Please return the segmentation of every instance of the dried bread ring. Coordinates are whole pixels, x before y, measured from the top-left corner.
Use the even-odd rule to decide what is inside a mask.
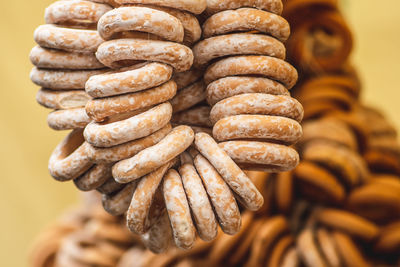
[[[170,121],[172,114],[172,106],[167,102],[156,106],[142,113],[120,121],[108,123],[97,123],[93,122],[87,125],[85,129],[84,134],[86,141],[94,146],[101,147],[109,147],[117,145],[144,137],[162,128]]]
[[[283,145],[265,142],[249,141],[226,141],[218,144],[220,148],[224,150],[235,162],[237,164],[244,169],[255,170],[267,172],[277,172],[288,171],[296,167],[299,162],[299,156],[296,150],[290,147]]]
[[[30,76],[31,80],[37,85],[42,87],[49,88],[56,90],[84,89],[86,81],[88,80],[90,76],[100,74],[106,72],[103,70],[59,70],[39,69],[35,67],[31,70]]]
[[[150,33],[161,37],[166,40],[179,43],[183,41],[184,35],[184,30],[182,24],[179,19],[165,12],[150,8],[130,6],[131,7],[121,7],[111,10],[101,17],[98,24],[98,30],[101,37],[106,40],[110,40],[115,33],[127,31],[137,31]]]
[[[242,94],[233,96],[220,101],[213,106],[210,113],[210,118],[213,123],[215,123],[221,119],[231,116],[243,114],[255,114],[286,117],[301,122],[304,113],[302,105],[295,99],[289,96],[280,95],[276,96],[263,93],[250,93],[246,94]]]
[[[200,176],[216,213],[217,219],[220,225],[222,230],[229,235],[233,235],[237,233],[240,229],[241,223],[241,219],[240,212],[233,194],[228,186],[220,175],[206,158],[199,154],[194,158],[194,162],[196,169]]]
[[[186,163],[180,166],[179,171],[188,201],[199,237],[203,240],[208,242],[214,239],[217,235],[217,224],[214,212],[208,198],[207,193],[205,189],[201,179],[198,174],[193,164]]]
[[[41,88],[36,95],[36,99],[39,104],[47,108],[54,109],[67,109],[85,107],[86,103],[91,98],[82,90],[66,90],[58,91],[49,89]]]
[[[96,122],[100,122],[111,116],[125,113],[154,106],[169,100],[175,96],[177,90],[175,82],[171,80],[172,81],[167,82],[162,85],[143,91],[110,97],[89,100],[85,107],[87,115]]]
[[[183,89],[179,90],[175,97],[170,101],[171,104],[173,108],[173,112],[176,113],[187,109],[205,100],[205,91],[206,87],[203,81],[201,80],[199,81],[194,83]]]
[[[88,170],[88,171],[79,177],[73,180],[75,185],[79,190],[84,191],[89,191],[93,190],[97,188],[103,184],[109,179],[112,178],[111,167],[113,165],[107,164],[97,164],[93,166]]]
[[[255,139],[270,140],[287,143],[295,143],[302,137],[302,129],[300,124],[296,121],[288,118],[263,115],[237,115],[224,118],[218,121],[213,128],[213,135],[216,140],[221,141],[236,139],[254,138]]]
[[[168,214],[170,220],[173,233],[173,237],[176,245],[180,248],[185,249],[190,249],[194,245],[195,239],[195,229],[191,217],[189,205],[187,201],[184,189],[182,183],[181,178],[176,170],[170,169],[167,173],[164,178],[163,187],[163,193]]]
[[[268,34],[276,38],[280,41],[283,42],[287,40],[290,34],[290,27],[288,22],[281,16],[265,11],[252,8],[241,8],[239,9],[222,11],[212,16],[205,21],[203,25],[203,35],[205,39],[212,36],[225,34],[230,32],[247,31],[251,31],[255,30],[262,33]]]
[[[103,148],[95,147],[89,144],[88,144],[87,148],[87,152],[88,156],[93,162],[98,163],[113,163],[125,159],[129,158],[135,155],[144,149],[152,146],[156,144],[164,138],[172,129],[170,124],[167,124],[166,126],[148,136],[138,139],[127,142],[122,144],[107,148]]]
[[[35,46],[30,53],[30,59],[33,65],[39,68],[58,69],[99,69],[104,68],[104,65],[100,63],[97,59],[94,54],[88,53],[70,52],[59,50],[44,48],[39,46]]]
[[[206,84],[209,84],[214,81],[227,76],[244,75],[260,75],[280,82],[290,90],[296,83],[298,76],[296,69],[288,63],[280,59],[266,56],[236,56],[223,59],[211,65],[206,71],[204,77]]]
[[[207,87],[207,101],[211,106],[222,100],[229,97],[241,94],[248,93],[262,93],[274,95],[284,95],[289,96],[289,92],[281,83],[274,81],[270,79],[258,77],[236,77],[233,76],[229,77],[225,77],[217,80],[211,83]]]
[[[64,50],[68,51],[79,52],[94,53],[97,49],[100,44],[104,42],[96,30],[76,29],[59,27],[51,24],[45,24],[47,25],[42,25],[37,28],[34,33],[34,38],[37,44],[43,47]]]
[[[88,117],[84,108],[75,108],[73,109],[57,110],[50,113],[47,118],[47,122],[50,128],[57,130],[67,130],[79,128],[84,128],[92,120]]]
[[[55,149],[52,153],[50,157],[48,166],[51,176],[57,180],[61,181],[65,181],[77,178],[89,169],[93,165],[87,155],[86,150],[86,144],[84,141],[82,133],[84,131],[81,129],[77,129],[72,131],[67,136]]]
[[[164,175],[168,170],[174,163],[174,159],[154,171],[145,176],[141,178],[132,197],[131,203],[127,212],[127,225],[130,230],[134,233],[141,235],[147,232],[151,226],[149,222],[149,213],[152,202],[157,189]]]
[[[225,152],[218,145],[212,137],[205,133],[197,133],[195,137],[195,143],[196,147],[205,158],[207,158],[220,174],[233,191],[239,196],[239,200],[250,210],[258,210],[263,204],[263,197],[251,181],[246,175]]]
[[[194,14],[199,14],[203,12],[206,8],[207,2],[206,4],[206,0],[116,0],[117,3],[122,4],[140,4],[153,5],[167,7],[175,8],[175,9],[188,11]]]
[[[76,0],[62,0],[53,3],[45,9],[45,20],[47,24],[65,24],[70,25],[79,24],[96,24],[97,22],[103,14],[113,9],[108,5],[98,3],[94,3],[90,1]]]
[[[231,34],[212,37],[201,41],[193,47],[193,52],[195,56],[194,66],[199,68],[205,66],[214,59],[234,55],[262,55],[285,59],[286,53],[284,45],[279,41],[272,37],[264,35],[241,33]]]
[[[236,9],[244,7],[250,7],[259,9],[271,12],[279,15],[282,13],[283,7],[282,0],[267,0],[269,1],[259,0],[207,0],[207,7],[206,12],[209,14],[213,14],[222,11],[232,9]]]
[[[153,62],[143,65],[141,64],[124,69],[118,70],[124,72],[112,72],[91,76],[86,83],[85,90],[91,96],[95,98],[117,95],[135,92],[158,86],[170,80],[172,75],[173,69],[169,65]]]
[[[135,39],[119,39],[105,42],[99,46],[96,55],[99,61],[108,67],[115,68],[123,67],[120,62],[128,60],[153,61],[164,63],[173,67],[177,72],[188,71],[193,63],[193,54],[191,49],[181,44],[171,42],[151,40]]]
[[[137,186],[138,181],[134,181],[132,182],[127,184],[121,189],[115,192],[113,192],[109,194],[105,194],[102,196],[102,200],[103,208],[109,213],[114,216],[122,215],[123,214],[128,210],[132,196]]]
[[[113,167],[113,176],[119,183],[126,183],[139,178],[153,171],[174,158],[187,149],[192,144],[194,137],[194,132],[189,126],[179,126],[174,128],[171,132],[155,145],[143,150],[131,158],[116,163]]]

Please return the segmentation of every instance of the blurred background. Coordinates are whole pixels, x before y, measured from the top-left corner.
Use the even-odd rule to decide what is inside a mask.
[[[0,21],[0,79],[2,88],[0,90],[0,136],[2,143],[0,158],[0,197],[0,210],[3,218],[0,222],[0,229],[4,230],[0,237],[0,251],[2,251],[2,266],[26,266],[26,255],[34,236],[66,208],[77,202],[79,195],[71,182],[66,184],[54,181],[49,175],[47,169],[48,158],[53,149],[66,134],[65,132],[56,132],[48,128],[46,118],[49,111],[38,105],[34,99],[38,88],[29,81],[29,73],[32,67],[28,57],[30,50],[34,45],[33,32],[36,27],[44,22],[43,16],[45,7],[52,3],[52,0],[21,0],[19,1],[0,1],[1,14]],[[400,131],[400,89],[398,85],[400,74],[400,19],[399,14],[400,0],[383,0],[378,6],[375,1],[353,0],[343,0],[342,6],[355,36],[356,44],[352,58],[363,82],[363,99],[365,103],[381,108]]]

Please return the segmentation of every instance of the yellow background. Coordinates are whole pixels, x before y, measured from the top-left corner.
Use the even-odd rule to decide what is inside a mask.
[[[53,131],[47,127],[46,118],[48,111],[38,105],[35,100],[35,95],[38,88],[30,82],[29,77],[31,66],[28,57],[30,49],[34,46],[33,37],[34,28],[43,23],[44,8],[52,2],[51,0],[28,0],[10,1],[0,0],[0,21],[0,138],[1,142],[0,163],[0,230],[0,266],[26,266],[26,256],[29,245],[34,237],[45,225],[56,217],[66,207],[77,201],[77,192],[72,184],[55,182],[47,173],[47,161],[52,150],[65,134]],[[400,31],[399,0],[386,0],[377,2],[372,0],[344,0],[345,13],[356,37],[356,45],[353,59],[364,82],[363,100],[384,110],[391,120],[400,130],[400,90],[399,85],[400,71]]]

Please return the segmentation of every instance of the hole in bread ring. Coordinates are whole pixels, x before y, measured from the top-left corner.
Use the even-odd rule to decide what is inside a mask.
[[[195,14],[199,14],[203,12],[206,8],[207,4],[206,0],[114,0],[118,3],[122,5],[123,4],[146,4],[159,6],[175,8],[175,9],[188,11]]]
[[[48,166],[51,176],[57,180],[61,181],[65,181],[77,178],[89,169],[93,164],[87,156],[86,149],[86,144],[82,135],[83,129],[77,129],[70,132],[67,136],[55,149],[52,153],[50,157]]]
[[[85,139],[94,146],[101,147],[110,147],[147,136],[162,128],[170,121],[172,114],[172,106],[167,102],[159,105],[139,114],[120,121],[105,123],[100,123],[92,122],[87,125],[84,132]]]
[[[206,84],[209,84],[214,81],[227,76],[232,76],[257,75],[266,77],[282,83],[286,88],[291,89],[297,81],[298,75],[296,69],[288,63],[280,59],[266,56],[236,56],[223,59],[211,65],[206,71],[204,77]]]
[[[94,53],[97,49],[100,44],[104,42],[96,30],[76,29],[59,27],[51,24],[45,24],[47,25],[42,25],[37,28],[34,33],[34,38],[37,44],[43,47],[78,52]]]
[[[230,141],[224,142],[218,144],[220,148],[224,150],[238,165],[244,169],[248,169],[269,172],[281,172],[290,170],[296,167],[299,162],[299,155],[293,148],[282,145],[264,142],[250,141]]]
[[[290,27],[288,22],[281,16],[265,11],[252,8],[242,8],[235,10],[230,10],[222,11],[212,16],[205,21],[202,27],[203,29],[203,37],[207,38],[212,36],[226,34],[231,32],[244,31],[253,31],[255,30],[272,36],[283,42],[287,40],[290,34]]]
[[[279,15],[282,13],[283,7],[282,0],[267,0],[269,1],[259,0],[207,0],[207,5],[206,12],[209,14],[213,14],[222,11],[232,9],[236,9],[244,7],[250,7],[259,9],[271,12]]]
[[[50,113],[47,118],[47,122],[50,128],[57,130],[67,130],[79,128],[84,128],[92,120],[88,117],[84,108],[75,108],[73,109],[57,110]]]
[[[279,41],[272,37],[264,35],[256,34],[236,33],[238,34],[232,34],[213,37],[203,40],[196,44],[193,48],[193,52],[195,56],[194,67],[201,67],[205,66],[214,59],[234,55],[262,55],[274,57],[285,60],[286,52],[285,46]]]
[[[37,92],[36,97],[37,102],[41,105],[47,108],[54,109],[61,109],[80,108],[85,106],[90,97],[86,94],[84,90],[65,90],[59,91],[48,89],[42,88]]]

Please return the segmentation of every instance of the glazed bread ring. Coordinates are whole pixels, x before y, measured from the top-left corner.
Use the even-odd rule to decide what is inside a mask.
[[[216,13],[222,11],[230,9],[237,9],[243,7],[251,7],[259,9],[264,10],[280,15],[283,9],[283,5],[281,0],[270,0],[266,1],[262,0],[224,0],[207,0],[207,7],[206,12],[210,14]]]
[[[303,107],[297,100],[289,96],[281,95],[276,96],[263,93],[250,93],[246,94],[236,95],[220,101],[213,106],[210,113],[210,118],[213,124],[220,120],[227,117],[242,114],[256,114],[285,117],[301,122],[303,115]]]
[[[193,52],[187,47],[177,43],[163,41],[136,39],[118,39],[105,42],[99,46],[96,55],[99,61],[105,65],[112,68],[116,68],[125,66],[120,61],[134,60],[132,61],[154,61],[164,63],[174,67],[175,70],[179,72],[188,70],[193,63]]]
[[[95,189],[99,187],[105,183],[108,179],[112,178],[111,167],[113,166],[109,164],[97,164],[92,167],[85,173],[79,177],[73,180],[75,185],[79,190],[84,191],[90,191]]]
[[[197,171],[201,178],[215,211],[217,218],[222,230],[229,235],[233,235],[237,233],[240,229],[241,225],[241,219],[240,212],[237,205],[236,201],[229,187],[217,171],[206,158],[199,154],[194,159],[194,163]]]
[[[206,71],[204,78],[207,85],[214,81],[227,76],[244,75],[260,75],[280,82],[290,90],[296,83],[298,76],[296,69],[288,63],[280,59],[264,56],[236,56],[234,57],[229,57],[221,60],[211,65]]]
[[[57,110],[50,113],[47,118],[47,122],[50,128],[57,130],[67,130],[79,128],[84,128],[91,120],[87,115],[84,108],[75,108],[73,109]]]
[[[110,97],[94,99],[87,102],[85,109],[88,116],[96,122],[100,122],[111,116],[125,113],[154,106],[169,100],[176,94],[177,89],[174,81],[170,80],[162,85],[148,90],[127,94]]]
[[[39,104],[47,108],[54,109],[70,109],[84,107],[90,98],[83,90],[66,90],[58,91],[47,89],[41,88],[36,95],[36,99]]]
[[[207,193],[203,185],[202,181],[193,164],[188,163],[180,165],[179,171],[188,201],[189,205],[191,209],[196,228],[200,238],[205,241],[209,242],[216,238],[217,234],[217,222],[211,205],[209,201]]]
[[[57,180],[61,181],[65,181],[74,179],[80,176],[85,172],[93,165],[87,155],[86,150],[86,143],[85,143],[82,135],[83,131],[82,129],[76,129],[71,132],[55,149],[51,155],[48,166],[50,174]]]
[[[96,24],[102,15],[112,9],[109,5],[94,3],[90,1],[78,0],[62,0],[54,3],[47,7],[45,11],[45,20],[47,24],[65,24],[69,25]]]
[[[150,33],[169,41],[181,43],[184,37],[184,29],[179,19],[165,12],[150,8],[144,7],[134,7],[120,7],[109,12],[102,16],[98,24],[98,30],[101,37],[106,40],[110,40],[114,34],[119,32],[134,31],[138,31]]]
[[[143,66],[141,64],[121,70],[124,72],[114,72],[95,75],[91,76],[86,83],[86,92],[91,96],[95,98],[117,95],[135,92],[158,86],[170,80],[171,79],[173,68],[167,65],[154,62],[155,63],[150,63]]]
[[[276,38],[280,41],[283,42],[287,40],[290,34],[290,30],[289,23],[281,16],[265,11],[252,8],[241,8],[236,10],[230,10],[222,11],[210,17],[203,25],[203,36],[207,38],[212,36],[225,34],[230,32],[245,31],[251,31],[255,30],[262,33],[268,34]]]
[[[30,74],[31,79],[35,84],[46,88],[50,88],[54,90],[63,90],[80,89],[84,89],[86,81],[88,80],[90,76],[106,72],[103,70],[61,70],[39,69],[34,67]]]
[[[206,87],[202,79],[185,88],[178,91],[178,92],[174,98],[172,98],[170,102],[173,108],[173,113],[176,113],[181,111],[186,110],[195,105],[205,100],[205,91]]]
[[[98,163],[113,163],[125,159],[129,158],[135,155],[141,151],[156,144],[164,138],[172,129],[170,124],[167,124],[166,126],[148,136],[118,145],[107,148],[101,148],[93,146],[88,143],[87,150],[88,156],[93,162]]]
[[[104,42],[97,31],[93,30],[79,29],[75,29],[59,27],[54,25],[47,24],[39,26],[35,31],[34,38],[37,44],[43,47],[64,50],[68,51],[79,52],[94,53],[97,49],[100,44]]]
[[[213,135],[216,140],[221,141],[232,139],[249,139],[249,138],[265,140],[269,140],[286,143],[295,143],[301,138],[302,132],[301,125],[296,121],[288,118],[263,115],[237,115],[224,118],[218,121],[214,126],[213,131]]]
[[[104,68],[104,65],[100,63],[97,59],[94,54],[74,52],[70,52],[59,50],[44,48],[39,46],[35,46],[31,51],[30,55],[30,59],[32,64],[39,68],[58,69],[99,69]]]
[[[128,209],[133,195],[138,183],[138,181],[134,181],[132,182],[127,184],[121,189],[115,192],[113,192],[109,194],[105,194],[102,196],[102,200],[103,208],[110,214],[114,216],[116,216],[124,214]]]
[[[170,121],[172,114],[172,107],[168,102],[159,105],[135,116],[120,121],[102,124],[93,122],[88,124],[85,129],[84,134],[86,141],[94,146],[101,147],[110,147],[147,136],[162,128]]]
[[[299,155],[293,148],[282,145],[265,142],[249,141],[228,141],[226,142],[219,143],[219,147],[225,151],[235,162],[237,164],[244,169],[249,170],[255,170],[267,172],[279,172],[291,170],[297,166],[299,162]]]
[[[195,143],[196,147],[203,156],[209,160],[212,165],[213,165],[233,191],[237,194],[241,202],[250,210],[257,210],[263,205],[263,197],[251,181],[246,175],[235,163],[218,145],[211,136],[205,133],[197,133],[195,137]]]
[[[153,5],[167,7],[175,8],[175,9],[188,11],[194,14],[198,14],[202,13],[205,9],[207,5],[207,4],[206,0],[116,0],[116,2],[122,5],[123,4],[140,4]]]
[[[184,249],[190,249],[193,245],[195,241],[195,229],[192,220],[188,202],[187,201],[185,192],[182,183],[181,178],[176,170],[170,169],[164,178],[163,187],[163,193],[173,233],[174,240],[177,247]]]
[[[256,34],[239,33],[237,34],[230,34],[213,37],[201,41],[194,46],[193,51],[195,57],[194,66],[199,68],[205,66],[214,59],[232,55],[265,55],[282,59],[284,59],[286,54],[286,50],[283,43],[274,38],[269,36]],[[227,46],[227,42],[232,45]]]
[[[139,178],[146,174],[147,174],[171,160],[183,152],[192,144],[194,137],[194,132],[189,126],[177,126],[164,138],[160,142],[153,146],[143,150],[131,158],[116,163],[113,167],[113,176],[119,183],[126,183]]]
[[[222,100],[229,97],[236,95],[248,93],[262,93],[274,95],[284,95],[289,96],[289,92],[281,83],[274,81],[270,79],[257,77],[225,77],[217,80],[211,83],[207,87],[207,101],[211,106]]]

